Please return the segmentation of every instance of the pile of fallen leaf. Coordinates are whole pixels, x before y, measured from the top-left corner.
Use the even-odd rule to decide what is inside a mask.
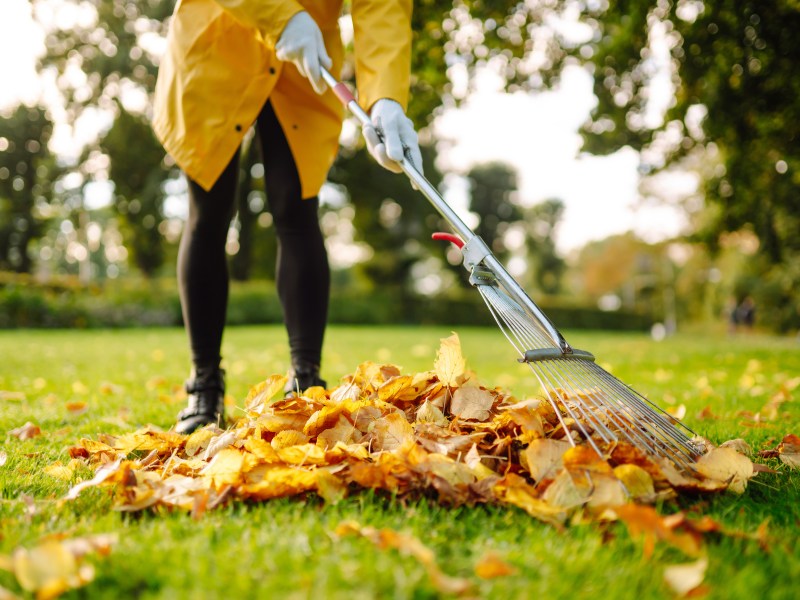
[[[190,510],[196,517],[228,500],[258,501],[313,492],[332,503],[359,489],[381,489],[399,496],[426,496],[451,505],[482,503],[511,504],[548,523],[561,527],[569,519],[616,519],[613,509],[631,502],[652,503],[683,491],[715,492],[727,489],[741,493],[758,468],[737,450],[738,440],[715,448],[705,441],[706,451],[691,474],[677,470],[671,462],[649,456],[623,441],[603,448],[602,458],[586,443],[571,444],[567,436],[575,437],[562,404],[542,398],[518,399],[496,388],[485,388],[466,367],[457,335],[442,340],[433,370],[409,375],[394,366],[366,362],[333,389],[311,388],[300,397],[282,398],[285,376],[272,376],[250,390],[243,416],[228,430],[210,427],[185,436],[151,427],[119,436],[100,435],[97,440],[83,439],[70,452],[71,457],[99,466],[95,478],[75,485],[66,496],[71,500],[88,487],[102,484],[113,487],[118,511],[136,511],[159,506]]]

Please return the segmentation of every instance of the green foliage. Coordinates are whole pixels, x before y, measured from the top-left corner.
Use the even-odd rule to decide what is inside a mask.
[[[413,189],[405,178],[379,167],[363,146],[356,150],[342,148],[329,176],[330,182],[343,186],[355,211],[353,222],[359,240],[367,243],[373,251],[371,259],[354,267],[376,288],[386,290],[391,289],[404,298],[410,297],[413,289],[412,268],[419,261],[428,256],[425,249],[433,246],[429,235],[441,228],[441,220],[427,201]],[[441,175],[434,166],[432,148],[422,146],[423,171],[434,186],[441,184]]]
[[[539,289],[548,294],[558,294],[561,290],[562,278],[567,268],[566,263],[556,250],[555,237],[557,227],[562,219],[565,207],[563,201],[556,199],[550,199],[532,207],[529,211],[526,220],[526,230],[530,263],[535,265],[535,281]]]
[[[474,232],[483,239],[495,255],[502,261],[507,260],[509,254],[503,238],[510,224],[523,218],[521,210],[512,200],[512,194],[517,190],[517,181],[516,172],[510,167],[502,163],[491,163],[475,166],[466,174],[470,187],[470,209],[479,216],[480,221]]]
[[[115,187],[115,207],[124,225],[123,231],[125,242],[131,253],[134,262],[145,276],[152,277],[163,264],[165,255],[165,242],[159,226],[163,218],[162,208],[164,196],[162,185],[170,170],[162,166],[164,151],[155,137],[149,124],[142,116],[131,114],[118,104],[118,114],[112,127],[103,139],[101,148],[110,158],[110,175]]]
[[[29,250],[30,243],[42,235],[44,224],[43,219],[36,209],[47,201],[45,196],[49,192],[55,170],[47,146],[52,130],[52,123],[44,108],[19,106],[9,115],[0,119],[0,270],[8,269],[24,273],[30,272],[34,263]]]
[[[585,21],[599,26],[600,36],[573,52],[576,56],[591,55],[598,105],[585,133],[586,150],[595,153],[610,153],[626,145],[647,152],[648,168],[660,169],[691,160],[699,163],[708,210],[702,215],[696,237],[716,251],[727,233],[748,230],[757,236],[761,256],[759,278],[773,281],[762,289],[758,281],[748,292],[762,297],[765,309],[786,314],[772,322],[783,331],[800,326],[796,311],[786,307],[799,304],[797,294],[775,293],[774,287],[800,289],[800,281],[791,265],[800,260],[800,174],[800,154],[797,143],[800,133],[800,85],[795,74],[800,52],[792,36],[800,24],[800,15],[795,2],[785,0],[697,2],[633,0],[599,5],[584,10]],[[669,50],[671,76],[676,87],[676,99],[661,122],[646,119],[657,64],[652,35],[660,27]]]

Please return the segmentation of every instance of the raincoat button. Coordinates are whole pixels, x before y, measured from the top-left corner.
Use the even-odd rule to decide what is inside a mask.
[[[270,67],[269,69],[269,73],[274,75],[276,71],[274,67]]]
[[[240,124],[236,124],[238,125],[235,125],[235,129],[238,133],[239,132],[242,130],[242,126]]]

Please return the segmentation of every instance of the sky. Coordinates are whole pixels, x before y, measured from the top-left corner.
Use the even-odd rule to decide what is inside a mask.
[[[592,93],[591,77],[578,66],[565,70],[557,89],[533,95],[522,92],[508,94],[501,91],[497,80],[488,72],[481,78],[478,88],[459,108],[446,111],[435,123],[436,134],[449,140],[440,147],[439,167],[464,173],[473,165],[493,161],[507,162],[516,168],[518,175],[518,199],[526,205],[558,197],[565,203],[565,213],[556,238],[558,249],[567,255],[589,241],[632,230],[648,241],[655,242],[678,234],[686,224],[683,215],[675,206],[642,201],[639,192],[639,158],[637,152],[627,148],[605,157],[582,154],[579,127],[588,117],[596,101]],[[0,109],[21,101],[33,102],[44,89],[35,70],[35,55],[42,50],[42,31],[32,22],[28,0],[1,0],[0,12]],[[90,117],[73,130],[62,127],[56,129],[50,146],[55,152],[69,153],[80,141],[95,134],[99,121]],[[663,183],[675,197],[691,190],[691,179],[677,177]],[[466,191],[456,183],[445,197],[461,212]],[[467,214],[464,221],[475,223]],[[662,97],[670,91],[661,90]]]

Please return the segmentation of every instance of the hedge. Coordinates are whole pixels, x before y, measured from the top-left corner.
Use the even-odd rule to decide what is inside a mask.
[[[11,279],[0,280],[0,328],[83,328],[161,326],[180,326],[182,322],[179,297],[174,282],[115,282],[104,287],[87,287],[58,281],[55,285],[37,283],[31,278],[19,277]],[[356,325],[395,324],[494,325],[494,321],[478,293],[467,290],[443,298],[409,297],[390,290],[359,291],[348,289],[333,289],[328,317],[331,323]],[[653,320],[647,315],[625,311],[605,312],[593,307],[571,305],[563,301],[542,303],[541,307],[558,327],[568,329],[648,330]],[[231,285],[227,317],[227,323],[234,325],[282,323],[282,312],[273,284],[264,282],[235,283]]]

